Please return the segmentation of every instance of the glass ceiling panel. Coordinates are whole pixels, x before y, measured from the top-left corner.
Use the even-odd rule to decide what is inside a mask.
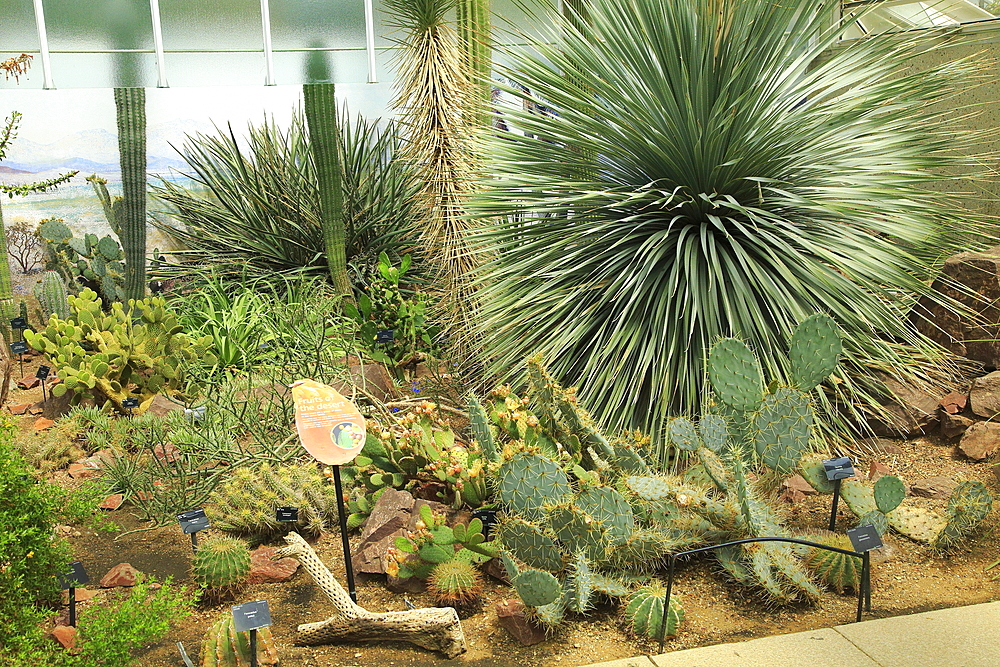
[[[931,0],[924,2],[914,2],[910,0],[864,0],[843,3],[843,14],[845,18],[858,16],[858,19],[845,37],[852,38],[889,31],[935,28],[965,23],[992,20],[1000,16],[1000,0]]]
[[[235,49],[255,49],[261,52],[263,43],[260,4],[257,0],[159,0],[159,4],[165,51],[189,50],[221,51]],[[278,0],[274,0],[271,4],[277,4]]]
[[[9,56],[5,54],[17,55],[22,52],[38,51],[38,42],[32,0],[3,0],[2,17],[0,21],[0,54],[4,54],[0,59],[4,59]]]

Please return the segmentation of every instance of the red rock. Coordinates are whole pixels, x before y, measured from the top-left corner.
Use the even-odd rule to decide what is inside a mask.
[[[91,590],[84,588],[75,588],[75,598],[78,603],[88,602],[96,596],[98,595],[99,591],[95,590]],[[69,595],[68,590],[62,592],[62,596],[63,604],[69,604]]]
[[[31,403],[23,403],[17,405],[7,406],[10,413],[14,415],[24,415],[32,405]]]
[[[88,467],[98,470],[103,468],[109,463],[113,463],[115,459],[115,454],[109,447],[98,451],[89,457],[80,461],[82,463]]]
[[[40,385],[40,380],[33,375],[28,375],[18,381],[17,386],[22,389],[28,390],[36,387]]]
[[[910,487],[909,492],[915,496],[929,498],[944,498],[949,497],[958,485],[956,481],[948,477],[942,476],[937,476],[914,482]]]
[[[495,604],[499,625],[505,629],[523,646],[531,646],[545,640],[545,631],[534,624],[526,617],[524,605],[518,600],[506,600]]]
[[[807,496],[817,494],[816,490],[800,475],[796,474],[788,478],[782,482],[782,499],[788,502],[795,503],[805,499]]]
[[[251,552],[250,570],[247,581],[252,584],[263,583],[278,583],[288,581],[296,571],[300,564],[298,560],[288,557],[276,561],[271,558],[279,547],[260,547]]]
[[[105,588],[118,587],[132,587],[136,582],[139,572],[128,563],[120,563],[112,568],[100,581],[100,586]]]
[[[968,396],[958,392],[951,392],[940,400],[940,405],[948,414],[956,414],[965,408],[968,400]]]
[[[952,414],[942,411],[941,416],[940,433],[947,438],[954,438],[963,434],[971,426],[975,423],[975,420],[960,414]]]
[[[175,462],[181,458],[181,452],[176,446],[171,443],[161,443],[154,446],[152,450],[154,456],[160,463],[171,463]]]
[[[88,466],[83,463],[74,463],[69,466],[68,471],[71,478],[78,479],[87,479],[93,477],[97,471],[91,467]]]
[[[59,625],[52,629],[50,634],[54,640],[60,644],[63,648],[70,651],[76,647],[76,640],[77,628],[66,625]]]
[[[36,415],[43,415],[45,410],[41,407],[41,403],[37,403],[30,406],[27,410],[27,414],[38,416]]]
[[[51,376],[46,379],[46,386],[51,387],[56,385],[62,382],[61,378],[57,376]]]
[[[106,497],[98,506],[99,509],[112,510],[116,510],[120,508],[124,501],[124,497],[123,494],[113,494]]]
[[[175,402],[158,393],[153,399],[146,411],[152,415],[162,417],[172,412],[184,410],[184,406]]]
[[[972,460],[981,461],[1000,449],[1000,423],[988,422],[978,422],[967,429],[959,442],[959,450]]]
[[[50,428],[55,424],[54,420],[48,419],[44,417],[39,417],[34,421],[33,427],[35,431],[39,431],[44,430]]]
[[[889,468],[880,462],[876,461],[870,461],[869,467],[867,475],[869,480],[872,481],[877,480],[880,476],[893,475]]]

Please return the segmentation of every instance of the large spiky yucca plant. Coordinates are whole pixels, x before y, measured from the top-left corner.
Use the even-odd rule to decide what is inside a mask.
[[[437,271],[445,308],[457,322],[472,308],[474,295],[470,279],[477,263],[468,246],[468,234],[473,224],[465,216],[465,201],[475,172],[473,151],[476,115],[474,90],[458,36],[448,16],[456,10],[456,0],[386,0],[387,24],[397,31],[395,38],[400,47],[395,63],[397,68],[395,106],[399,111],[406,141],[402,155],[413,165],[422,186],[415,202],[420,212],[419,229],[427,256]]]
[[[955,62],[908,75],[897,70],[911,54],[934,47],[910,36],[839,43],[835,0],[594,0],[586,4],[587,17],[550,15],[553,27],[523,50],[510,53],[509,76],[554,112],[551,116],[504,108],[509,124],[525,132],[494,137],[487,172],[496,177],[473,205],[480,216],[508,220],[485,227],[476,238],[495,258],[483,270],[479,327],[497,375],[509,375],[527,354],[540,350],[560,381],[578,385],[582,400],[606,426],[640,428],[658,436],[668,414],[697,410],[703,397],[704,363],[710,345],[720,336],[740,335],[760,354],[767,377],[785,376],[787,341],[797,322],[817,311],[829,312],[843,329],[846,372],[819,399],[850,404],[857,410],[873,407],[881,386],[878,371],[904,378],[953,371],[936,347],[905,324],[912,296],[925,294],[934,263],[955,246],[944,230],[954,210],[926,187],[940,179],[936,170],[958,163],[958,137],[942,102],[965,82],[971,66]]]
[[[245,141],[238,141],[231,129],[212,135],[198,134],[188,137],[181,150],[193,185],[165,180],[151,187],[155,196],[169,207],[170,216],[181,225],[160,223],[159,227],[184,247],[172,256],[179,263],[160,266],[159,277],[180,277],[189,274],[192,267],[214,267],[219,274],[241,279],[275,280],[287,275],[329,276],[321,217],[319,180],[304,118],[297,113],[286,130],[272,122],[250,127]],[[417,186],[412,170],[398,158],[400,142],[393,122],[380,126],[360,118],[348,122],[346,112],[341,115],[340,135],[344,194],[343,206],[346,259],[354,281],[361,285],[377,273],[379,253],[385,252],[395,260],[414,251],[416,240],[413,201]]]

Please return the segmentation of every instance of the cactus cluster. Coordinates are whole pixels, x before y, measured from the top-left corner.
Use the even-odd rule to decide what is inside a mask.
[[[162,298],[151,298],[124,304],[116,302],[107,314],[102,309],[102,301],[93,290],[85,289],[79,296],[69,296],[71,315],[67,320],[53,315],[45,328],[37,332],[24,332],[29,345],[53,361],[62,383],[53,388],[53,395],[61,396],[68,390],[75,391],[77,400],[84,393],[91,393],[102,402],[108,400],[118,411],[123,411],[122,401],[128,398],[138,398],[137,414],[145,411],[158,393],[175,394],[187,387],[186,365],[198,361],[211,362],[210,337],[193,340],[184,334],[181,326]]]
[[[75,287],[75,291],[88,288],[100,294],[105,303],[125,300],[125,278],[124,253],[116,240],[109,235],[102,237],[89,233],[82,237],[75,237],[72,231],[61,219],[51,218],[42,221],[39,226],[39,234],[45,244],[46,268],[60,274],[65,282]],[[97,178],[91,175],[87,181]]]
[[[650,440],[637,435],[615,439],[603,435],[586,411],[578,404],[574,388],[564,389],[549,375],[539,356],[528,358],[529,396],[520,397],[509,386],[503,385],[493,390],[484,405],[470,400],[470,421],[474,436],[484,452],[511,453],[519,451],[538,452],[550,458],[568,462],[577,476],[585,476],[588,471],[627,471],[640,474],[649,471],[643,451]]]
[[[337,522],[337,501],[335,488],[314,465],[306,464],[274,465],[265,463],[255,467],[240,467],[229,478],[212,492],[211,504],[205,509],[213,526],[226,532],[259,538],[267,538],[295,529],[304,534],[315,535],[330,530]],[[291,506],[298,508],[298,523],[279,523],[275,517],[276,507]]]
[[[195,553],[192,563],[192,579],[204,588],[207,595],[217,600],[223,598],[245,581],[249,573],[250,565],[250,554],[247,544],[241,540],[226,536],[217,536],[201,543]]]
[[[575,487],[564,470],[554,461],[539,454],[519,453],[501,466],[497,478],[497,491],[507,512],[497,531],[497,539],[502,546],[504,561],[515,589],[538,621],[547,626],[554,626],[562,621],[566,612],[585,613],[593,604],[598,594],[615,597],[624,596],[629,591],[624,581],[655,567],[669,552],[705,540],[701,526],[682,527],[681,522],[671,522],[670,529],[656,522],[656,511],[637,519],[629,499],[615,487],[602,485],[591,476],[578,479]],[[662,516],[669,516],[670,512],[661,506]]]
[[[643,587],[630,594],[624,612],[625,618],[633,632],[637,635],[654,639],[659,639],[661,630],[663,626],[663,603],[665,595],[665,589],[661,583],[654,583]],[[677,596],[671,595],[667,615],[667,620],[664,637],[671,637],[676,635],[684,619],[684,611]]]
[[[69,319],[70,313],[66,284],[59,272],[55,271],[47,271],[42,274],[41,280],[35,286],[34,293],[41,310],[40,322],[44,324],[54,314],[61,319]]]
[[[483,562],[495,556],[496,552],[490,544],[485,544],[485,537],[482,532],[483,526],[481,519],[473,519],[467,524],[459,523],[453,526],[447,526],[447,517],[433,512],[428,505],[422,504],[418,510],[420,518],[416,524],[416,530],[407,532],[406,536],[398,536],[388,554],[387,574],[404,579],[412,577],[429,579],[438,565],[457,559],[476,563]]]
[[[202,667],[246,667],[251,665],[249,632],[236,632],[232,615],[228,610],[206,633],[203,643],[203,652]],[[277,665],[279,661],[275,643],[270,628],[265,627],[257,630],[257,664],[262,666]]]
[[[992,509],[993,496],[981,482],[963,481],[953,492],[943,514],[931,509],[905,503],[905,485],[896,476],[882,476],[872,485],[851,479],[841,482],[841,496],[850,510],[859,517],[859,524],[871,524],[883,534],[890,528],[915,541],[925,543],[940,551],[952,548],[973,531]],[[806,457],[801,467],[801,473],[819,492],[832,493],[832,486],[818,484],[822,463],[819,457]]]
[[[447,422],[441,418],[434,404],[429,402],[417,405],[400,418],[391,428],[383,429],[375,425],[367,440],[362,455],[355,460],[357,471],[353,476],[360,479],[370,492],[388,487],[402,488],[428,482],[443,484],[445,490],[440,493],[441,501],[450,503],[456,509],[464,506],[479,507],[489,500],[484,467],[491,461],[475,443],[465,443],[460,440]]]

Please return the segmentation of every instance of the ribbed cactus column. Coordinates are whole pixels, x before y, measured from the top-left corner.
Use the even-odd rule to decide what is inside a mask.
[[[480,127],[488,127],[490,119],[490,108],[492,92],[491,76],[492,70],[491,54],[492,50],[491,17],[490,0],[458,0],[457,7],[458,29],[459,40],[464,53],[465,65],[474,91],[470,97],[470,105]]]
[[[114,92],[117,116],[118,138],[122,181],[123,203],[119,223],[121,227],[119,235],[125,255],[125,293],[127,298],[140,299],[145,298],[146,210],[146,132],[145,93],[143,88],[116,88]]]
[[[350,297],[352,291],[346,268],[345,230],[343,216],[343,188],[339,149],[339,128],[335,95],[335,83],[310,83],[303,86],[305,112],[310,139],[311,148],[316,165],[321,205],[321,221],[329,269],[334,286],[338,293]]]

